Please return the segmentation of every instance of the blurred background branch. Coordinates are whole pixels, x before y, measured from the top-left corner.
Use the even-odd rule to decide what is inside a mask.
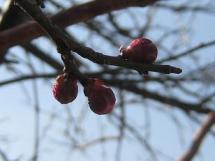
[[[76,101],[63,107],[54,100],[50,90],[55,77],[62,72],[63,64],[54,44],[47,37],[42,29],[25,13],[13,4],[12,0],[5,0],[4,2],[0,1],[1,10],[0,37],[1,64],[0,69],[1,74],[0,83],[1,119],[0,128],[0,160],[6,161],[19,160],[63,160],[67,161],[72,160],[155,160],[164,161],[181,160],[210,161],[215,157],[213,152],[215,133],[211,119],[214,111],[215,95],[214,51],[215,47],[214,36],[214,0],[186,1],[169,1],[137,0],[120,0],[116,1],[96,0],[89,1],[71,0],[45,0],[46,8],[41,10],[54,22],[59,25],[74,42],[90,48],[98,54],[104,53],[109,58],[116,58],[119,53],[118,49],[122,45],[128,45],[133,39],[143,36],[151,39],[157,45],[159,53],[155,68],[166,64],[182,68],[184,72],[180,75],[167,75],[155,72],[150,72],[147,79],[143,79],[136,71],[117,66],[109,66],[107,61],[95,64],[83,59],[78,54],[74,54],[79,71],[87,77],[98,77],[113,88],[118,100],[115,108],[112,114],[103,117],[95,115],[89,110],[87,100],[82,91],[83,87],[79,86],[79,94]],[[193,130],[198,129],[196,137],[192,140]],[[92,58],[99,62],[99,57]],[[2,117],[7,119],[2,121]],[[184,154],[178,158],[179,154]]]

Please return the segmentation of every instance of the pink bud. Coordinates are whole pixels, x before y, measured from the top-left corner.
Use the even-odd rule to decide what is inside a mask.
[[[87,85],[84,90],[85,95],[88,97],[88,102],[91,109],[95,113],[100,115],[109,113],[113,110],[116,100],[115,96],[111,88],[106,86],[103,82],[97,79],[90,79]]]
[[[125,59],[131,60],[136,62],[150,64],[154,63],[157,57],[157,52],[158,54],[157,48],[154,43],[150,40],[142,37],[143,38],[140,38],[133,40],[127,48],[121,47],[120,50],[121,54],[122,52],[122,57]]]
[[[66,78],[66,74],[60,74],[56,79],[56,81],[53,86],[52,90],[53,94],[56,99],[57,100],[62,104],[66,104],[73,101],[77,96],[78,91],[77,80],[77,79],[71,76],[68,78]]]

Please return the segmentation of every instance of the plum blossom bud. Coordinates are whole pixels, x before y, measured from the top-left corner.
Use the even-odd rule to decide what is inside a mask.
[[[88,98],[88,102],[91,110],[97,114],[101,115],[103,114],[107,114],[111,112],[113,110],[116,100],[115,96],[111,88],[105,85],[104,84],[101,80],[95,79],[89,79],[87,86],[85,86],[84,91],[85,94]]]
[[[158,54],[157,48],[154,43],[150,40],[146,38],[141,37],[141,38],[136,39],[131,42],[128,47],[121,47],[120,50],[121,53],[123,58],[129,60],[135,61],[136,62],[150,64],[154,63],[157,57],[157,52]]]
[[[57,100],[62,104],[66,104],[72,102],[77,96],[78,92],[77,79],[73,76],[67,77],[67,75],[65,74],[60,74],[56,79],[56,81],[53,86],[52,90],[53,94],[56,99]]]

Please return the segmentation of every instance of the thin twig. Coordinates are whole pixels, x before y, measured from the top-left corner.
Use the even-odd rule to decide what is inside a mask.
[[[42,12],[38,7],[25,0],[16,0],[17,3],[21,5],[27,13],[31,15],[46,31],[49,34],[56,44],[59,52],[60,53],[62,54],[64,62],[68,60],[68,59],[73,56],[70,54],[70,50],[74,51],[75,52],[84,58],[86,58],[98,64],[103,64],[119,66],[139,71],[139,72],[143,72],[150,71],[163,73],[168,74],[173,73],[178,74],[182,72],[183,71],[179,68],[174,67],[169,65],[147,65],[139,63],[136,63],[124,60],[120,57],[109,56],[95,51],[92,49],[88,47],[83,46],[73,40],[69,37],[58,27],[53,24]],[[77,77],[82,84],[85,84],[87,80],[86,79],[79,71],[73,63],[69,63],[72,67],[73,72]]]
[[[193,54],[195,51],[209,47],[215,45],[215,40],[210,41],[205,43],[202,43],[192,48],[190,48],[190,49],[176,55],[170,56],[159,61],[158,63],[161,63],[174,60],[178,59],[185,56]]]
[[[86,21],[100,15],[114,11],[127,8],[128,7],[142,6],[142,7],[158,1],[159,0],[107,0],[100,0],[98,1],[92,1],[76,6],[70,8],[55,15],[51,17],[51,20],[61,28],[81,22]],[[29,22],[19,25],[18,26],[5,31],[0,33],[0,52],[5,50],[11,47],[19,44],[28,42],[33,39],[43,35],[45,34],[44,30],[34,21],[29,21]]]

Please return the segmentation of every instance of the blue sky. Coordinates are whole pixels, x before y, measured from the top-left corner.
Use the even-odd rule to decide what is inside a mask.
[[[69,142],[65,139],[64,134],[68,120],[72,127],[76,124],[86,133],[74,133],[75,129],[70,131],[73,137],[79,139],[84,138],[81,143],[105,134],[112,135],[117,135],[117,130],[112,124],[108,123],[110,119],[109,116],[98,116],[91,112],[87,104],[87,99],[84,97],[82,87],[79,85],[79,96],[73,103],[66,106],[60,105],[53,97],[51,91],[51,86],[53,79],[48,82],[41,80],[36,80],[37,88],[39,92],[39,105],[42,112],[40,121],[41,125],[40,129],[41,131],[40,135],[45,137],[40,146],[40,156],[41,160],[69,160],[75,160],[84,161],[89,159],[97,161],[101,160],[114,161],[116,143],[110,141],[104,146],[107,151],[106,155],[100,145],[93,146],[83,154],[77,151],[70,152],[69,147]],[[4,136],[10,141],[6,143],[0,140],[0,148],[7,152],[11,160],[20,156],[24,160],[28,160],[31,156],[33,152],[34,142],[34,115],[33,108],[35,104],[33,89],[33,84],[30,80],[20,84],[16,84],[0,87],[0,100],[1,104],[0,109],[0,125],[0,136]],[[127,105],[126,112],[128,116],[128,122],[133,124],[140,129],[148,122],[143,114],[146,109],[149,111],[151,130],[150,136],[148,140],[156,149],[160,149],[175,160],[179,156],[187,149],[190,144],[191,139],[194,132],[199,127],[192,123],[181,111],[176,109],[172,112],[180,121],[181,127],[178,127],[172,122],[170,117],[166,114],[170,109],[166,108],[166,112],[162,112],[150,106],[156,107],[160,107],[160,104],[146,100],[146,104]],[[161,23],[166,22],[165,26],[180,25],[186,27],[190,25],[194,28],[193,32],[188,34],[189,45],[193,46],[202,42],[206,42],[215,39],[215,34],[214,30],[215,24],[214,17],[203,13],[190,23],[190,17],[185,18],[183,15],[174,17],[171,12],[160,12],[156,13],[156,22]],[[147,160],[149,154],[141,146],[137,144],[138,141],[129,133],[127,141],[123,142],[123,153],[122,160],[128,161],[131,160]],[[195,159],[194,161],[202,160],[207,161],[211,161],[211,158],[215,158],[214,148],[215,142],[214,138],[208,136],[203,143],[199,158]],[[198,63],[203,64],[209,60],[215,60],[214,47],[199,51],[198,57],[200,58]],[[57,58],[59,58],[53,45],[42,38],[33,41],[42,45]],[[37,72],[48,72],[54,71],[31,57]],[[5,66],[1,66],[0,70],[1,76],[0,81],[15,77],[13,73],[8,72]],[[117,49],[111,47],[107,44],[103,46],[98,46],[96,50],[108,53],[117,53]],[[10,51],[24,61],[28,61],[22,51],[19,47],[15,47]],[[85,36],[79,26],[74,26],[69,28],[76,35],[80,36],[80,39]],[[190,60],[179,62],[170,62],[181,66],[186,73],[188,62],[192,61]],[[25,65],[19,64],[16,68],[26,73],[30,73],[30,70]],[[151,32],[148,36],[152,39],[156,40],[157,36],[156,32]],[[129,21],[126,16],[119,19],[126,25]],[[50,113],[57,115],[58,117],[50,121]],[[44,127],[51,126],[49,130],[44,135]],[[141,8],[136,11],[143,14],[146,10]],[[69,120],[68,111],[72,116],[73,120]],[[184,130],[180,138],[181,128]],[[162,57],[166,54],[161,52],[160,55]],[[165,161],[166,158],[161,158],[160,161]],[[141,134],[146,135],[144,129]],[[190,63],[194,68],[196,64]],[[165,45],[171,42],[171,38]],[[129,97],[137,97],[134,94]],[[94,41],[99,41],[96,37]],[[102,159],[104,155],[107,159]],[[85,116],[82,121],[82,115]]]

